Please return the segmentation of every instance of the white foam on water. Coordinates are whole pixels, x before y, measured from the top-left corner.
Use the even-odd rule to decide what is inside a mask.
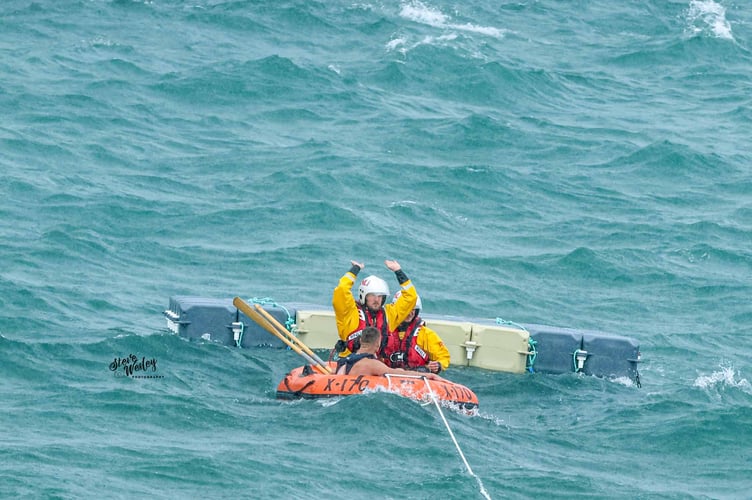
[[[623,385],[627,387],[632,387],[636,386],[636,384],[633,380],[628,377],[624,376],[620,376],[622,377],[615,377],[611,379],[610,380],[615,383]]]
[[[387,51],[399,50],[399,51],[403,52],[407,49],[405,48],[407,41],[405,38],[400,37],[390,40],[386,45]]]
[[[747,379],[741,377],[733,367],[727,364],[722,363],[719,370],[707,375],[699,375],[694,381],[693,386],[704,389],[722,389],[728,387],[732,387],[739,388],[748,393],[752,393],[752,387]]]
[[[340,402],[343,399],[340,397],[337,397],[333,398],[322,398],[317,400],[321,405],[323,407],[329,407],[334,405]]]
[[[505,35],[506,30],[485,26],[478,26],[471,23],[457,24],[450,23],[451,16],[445,14],[438,9],[429,6],[418,0],[411,0],[413,1],[403,3],[399,15],[404,18],[415,22],[439,28],[478,33],[484,35],[497,38],[501,38]]]
[[[715,37],[723,39],[734,40],[730,24],[726,18],[726,9],[721,4],[711,0],[692,0],[689,5],[686,14],[688,25],[687,29],[691,32],[696,34],[708,31]]]
[[[413,1],[401,4],[400,16],[418,23],[425,24],[436,27],[444,27],[450,18],[439,10],[427,6],[418,0]]]

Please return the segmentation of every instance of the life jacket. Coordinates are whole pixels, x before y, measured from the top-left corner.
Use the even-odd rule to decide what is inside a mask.
[[[428,353],[418,346],[416,340],[421,327],[426,323],[416,315],[405,330],[403,338],[400,338],[398,329],[388,333],[386,342],[382,342],[382,347],[380,351],[380,359],[389,366],[395,368],[413,369],[427,365],[430,360]]]
[[[337,368],[335,372],[337,374],[342,366],[346,366],[345,370],[345,374],[349,374],[354,364],[361,360],[365,358],[376,359],[374,355],[369,353],[367,354],[360,353],[356,353],[340,359],[337,362]]]
[[[359,324],[355,331],[349,334],[346,341],[346,348],[352,353],[356,352],[360,347],[360,338],[363,329],[369,326],[374,326],[381,331],[382,343],[388,334],[388,329],[386,311],[383,306],[374,314],[364,306],[358,304],[359,320]]]

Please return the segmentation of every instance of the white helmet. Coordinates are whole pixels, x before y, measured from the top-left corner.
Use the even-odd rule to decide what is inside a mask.
[[[358,290],[358,300],[360,304],[365,305],[365,299],[368,294],[375,294],[383,297],[382,302],[382,306],[390,292],[387,283],[382,279],[374,275],[372,275],[363,279],[360,284]]]
[[[396,303],[399,298],[402,294],[402,290],[398,290],[393,297],[392,302],[392,303]],[[418,310],[422,310],[422,305],[420,297],[418,295],[417,300],[414,309]]]

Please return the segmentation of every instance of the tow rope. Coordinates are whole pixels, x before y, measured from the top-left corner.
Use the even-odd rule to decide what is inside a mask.
[[[443,413],[437,397],[432,388],[427,378],[423,377],[426,386],[436,407],[457,450],[470,476],[474,477],[479,485],[481,494],[488,500],[492,499],[486,490],[480,478],[473,472],[460,447]]]

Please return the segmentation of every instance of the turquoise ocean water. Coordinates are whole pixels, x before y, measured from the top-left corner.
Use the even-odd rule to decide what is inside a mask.
[[[483,498],[483,487],[490,498],[752,498],[752,145],[752,11],[748,2],[731,0],[517,1],[259,1],[5,0],[0,9],[0,498]],[[478,481],[468,473],[436,409],[391,395],[374,394],[332,402],[278,402],[275,384],[301,360],[291,351],[236,349],[171,336],[162,316],[170,295],[271,297],[277,301],[329,305],[332,289],[353,258],[397,286],[382,261],[396,258],[418,287],[426,312],[599,330],[638,338],[643,356],[641,389],[628,381],[571,375],[512,374],[454,368],[446,376],[474,389],[482,404],[476,417],[446,412],[448,422]],[[108,368],[115,358],[132,355],[156,360],[158,379],[119,377]]]

